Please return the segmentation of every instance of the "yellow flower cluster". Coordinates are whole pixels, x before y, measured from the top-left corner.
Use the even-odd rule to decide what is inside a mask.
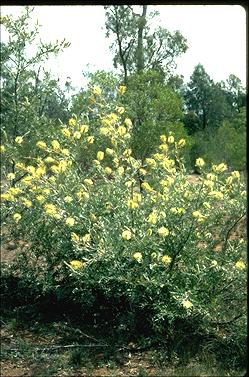
[[[73,260],[70,262],[70,266],[74,269],[80,269],[84,267],[85,265],[86,264],[78,260]]]
[[[137,252],[133,254],[133,258],[139,263],[142,263],[143,259],[143,257],[141,253],[139,252]]]
[[[227,170],[227,165],[223,163],[222,163],[218,165],[214,165],[213,164],[212,169],[215,173],[221,173]]]
[[[132,234],[130,230],[124,230],[122,233],[122,238],[125,240],[130,240],[132,238]]]
[[[164,265],[167,265],[171,263],[172,259],[170,256],[166,255],[165,255],[163,256],[162,256],[161,260]]]

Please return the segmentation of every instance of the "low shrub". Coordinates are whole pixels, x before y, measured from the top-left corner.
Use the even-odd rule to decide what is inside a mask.
[[[2,196],[3,203],[2,208],[3,223],[11,229],[13,238],[21,238],[29,244],[19,255],[13,269],[29,286],[40,290],[41,294],[52,293],[58,296],[67,297],[81,304],[84,311],[107,313],[118,319],[119,326],[124,326],[126,331],[153,331],[164,336],[172,331],[176,323],[183,321],[200,323],[207,333],[212,326],[219,329],[219,325],[245,319],[246,285],[246,252],[245,229],[241,227],[237,237],[233,233],[245,216],[246,194],[245,187],[237,171],[225,175],[227,167],[223,162],[214,166],[207,172],[203,158],[196,159],[196,165],[200,171],[199,181],[194,184],[190,182],[181,155],[185,145],[185,139],[175,140],[173,134],[161,135],[159,149],[142,163],[134,158],[129,146],[133,125],[123,109],[102,108],[99,114],[99,126],[82,123],[81,119],[71,118],[68,125],[62,125],[57,138],[47,141],[37,140],[36,146],[37,154],[32,163],[26,164],[15,161],[16,173],[6,175],[8,184]],[[88,167],[84,167],[84,157],[89,154],[93,145],[104,139],[107,148],[98,151]],[[96,102],[101,95],[100,88],[92,88]],[[17,143],[16,148],[21,148],[21,143]]]

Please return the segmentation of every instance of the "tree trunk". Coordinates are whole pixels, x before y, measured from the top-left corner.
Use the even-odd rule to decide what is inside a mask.
[[[142,14],[139,18],[138,25],[138,35],[137,54],[137,71],[139,72],[143,71],[144,67],[144,59],[143,40],[143,33],[146,23],[146,19],[147,5],[143,5],[143,10]]]

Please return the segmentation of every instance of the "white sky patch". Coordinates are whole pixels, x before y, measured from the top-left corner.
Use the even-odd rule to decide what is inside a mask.
[[[242,7],[234,5],[218,5],[210,6],[188,5],[172,6],[160,5],[158,6],[149,6],[148,11],[156,9],[160,11],[161,25],[171,31],[179,30],[187,40],[189,48],[183,56],[177,59],[177,68],[176,73],[182,74],[187,82],[196,64],[201,63],[214,81],[226,80],[230,74],[234,74],[240,78],[245,87],[246,81],[246,13]],[[102,6],[51,6],[36,6],[32,16],[34,20],[38,19],[41,26],[40,31],[40,38],[46,42],[65,39],[72,44],[55,59],[50,59],[47,63],[47,68],[51,70],[55,76],[60,78],[63,85],[70,76],[73,85],[79,88],[83,86],[86,81],[81,73],[101,69],[108,71],[114,70],[112,62],[112,55],[109,49],[110,40],[105,37],[105,12]],[[2,6],[2,15],[11,14],[16,18],[21,12],[24,6]]]

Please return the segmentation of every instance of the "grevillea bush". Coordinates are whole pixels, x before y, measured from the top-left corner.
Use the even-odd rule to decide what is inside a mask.
[[[69,297],[87,310],[98,305],[113,308],[120,317],[136,314],[140,320],[159,333],[163,333],[166,327],[180,320],[200,320],[206,327],[236,321],[245,326],[246,280],[246,252],[245,225],[234,236],[234,232],[245,216],[246,198],[245,185],[238,170],[228,174],[225,163],[213,165],[210,171],[206,170],[205,162],[201,157],[196,160],[196,165],[201,173],[196,183],[190,181],[181,156],[185,146],[185,139],[175,140],[173,134],[161,135],[158,149],[142,163],[134,158],[129,145],[133,128],[131,120],[126,117],[124,108],[120,105],[112,109],[107,106],[100,106],[93,124],[72,116],[67,125],[62,125],[58,134],[45,142],[41,139],[34,145],[37,157],[25,163],[15,160],[15,172],[6,174],[7,183],[2,194],[2,218],[14,237],[24,240],[28,244],[19,255],[13,270],[31,286],[42,292],[51,292]],[[21,147],[25,137],[17,137],[14,144],[2,146],[3,159]],[[91,96],[94,103],[101,103],[101,88],[93,87]],[[126,89],[122,85],[117,92],[120,100]],[[83,163],[92,156],[91,163]],[[106,146],[100,150],[95,145]]]

